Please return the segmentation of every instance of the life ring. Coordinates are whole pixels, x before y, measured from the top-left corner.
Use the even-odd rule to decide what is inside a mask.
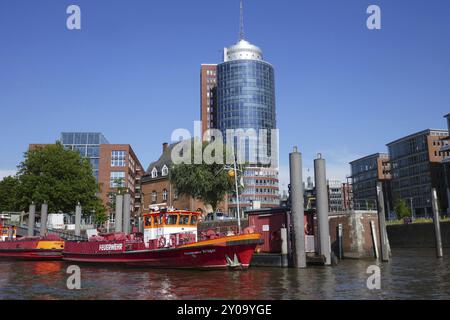
[[[161,236],[158,241],[158,247],[161,248],[165,247],[166,243],[166,238],[163,236]]]

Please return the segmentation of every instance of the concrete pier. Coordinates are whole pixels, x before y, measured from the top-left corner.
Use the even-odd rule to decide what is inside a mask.
[[[127,234],[131,233],[130,232],[130,213],[131,215],[130,209],[130,205],[131,197],[129,193],[127,193],[124,195],[123,204],[123,232]]]
[[[41,206],[41,211],[40,234],[41,236],[45,236],[47,233],[47,221],[48,211],[48,207],[47,203],[43,203]]]
[[[314,169],[316,189],[316,201],[317,215],[320,247],[320,254],[324,256],[325,260],[325,265],[331,265],[331,249],[328,214],[329,210],[328,199],[327,183],[326,176],[326,166],[325,159],[322,159],[321,155],[319,154],[317,159],[314,160]]]
[[[442,241],[441,237],[440,222],[439,208],[438,204],[437,193],[435,188],[433,188],[432,191],[432,205],[434,217],[434,225],[436,244],[436,250],[437,258],[442,258],[443,256]]]
[[[294,246],[295,244],[294,261],[295,267],[300,268],[306,268],[306,253],[305,246],[304,223],[304,200],[303,195],[302,172],[302,155],[298,152],[297,147],[294,147],[294,151],[290,155],[290,182],[292,222],[294,226],[294,239],[295,237]]]
[[[29,207],[28,226],[28,234],[26,234],[30,237],[34,236],[35,220],[35,214],[36,206],[33,201],[32,203]]]
[[[115,232],[122,232],[123,222],[123,195],[119,194],[117,196],[116,194],[115,219]]]
[[[75,234],[76,236],[80,236],[81,234],[81,221],[82,209],[80,203],[78,203],[76,207],[75,216]]]

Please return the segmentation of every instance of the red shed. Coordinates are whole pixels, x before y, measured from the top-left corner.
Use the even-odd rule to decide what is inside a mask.
[[[288,215],[290,211],[288,207],[279,207],[281,208],[266,209],[262,209],[247,211],[249,223],[249,227],[254,228],[255,232],[262,234],[264,244],[258,246],[259,252],[270,253],[281,253],[281,228],[287,228],[288,224]],[[312,234],[311,230],[313,230],[312,221],[312,214],[305,212],[305,230],[305,234]]]

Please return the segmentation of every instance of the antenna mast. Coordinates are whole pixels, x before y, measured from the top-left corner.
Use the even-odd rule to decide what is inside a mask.
[[[243,4],[243,0],[240,0],[240,32],[239,36],[240,40],[243,40],[244,38],[244,13]]]

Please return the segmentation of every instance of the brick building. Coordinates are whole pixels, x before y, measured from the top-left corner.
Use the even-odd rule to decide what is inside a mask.
[[[93,176],[95,177],[99,187],[99,191],[97,195],[108,209],[109,194],[119,187],[127,188],[131,196],[130,208],[132,217],[137,217],[140,213],[141,202],[140,183],[140,179],[144,172],[143,168],[137,156],[129,144],[110,144],[106,138],[101,133],[75,132],[70,133],[66,132],[61,134],[60,141],[66,149],[76,151],[83,157],[89,160],[93,171]],[[29,151],[44,145],[46,144],[29,144]],[[109,209],[110,213],[114,210]]]
[[[160,208],[170,208],[182,210],[196,211],[200,210],[205,213],[211,211],[211,208],[206,207],[202,202],[185,195],[179,195],[175,187],[170,182],[170,170],[172,166],[171,153],[176,144],[170,144],[164,142],[161,155],[158,160],[150,164],[146,172],[143,176],[141,182],[142,206],[142,211],[145,212],[149,211],[152,206],[157,206]],[[219,204],[218,210],[222,212],[228,212],[228,207],[226,202]]]
[[[201,108],[200,113],[202,124],[202,134],[204,134],[207,130],[212,128],[216,128],[217,102],[216,93],[217,95],[217,65],[213,64],[201,64],[200,85],[200,96]]]

